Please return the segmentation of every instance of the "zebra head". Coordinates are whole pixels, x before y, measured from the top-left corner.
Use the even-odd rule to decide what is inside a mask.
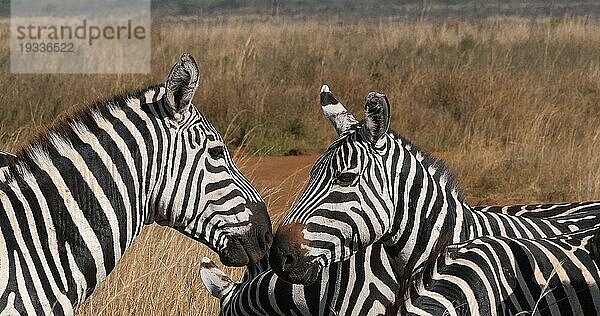
[[[204,243],[218,253],[223,264],[231,266],[240,266],[256,263],[267,251],[272,241],[271,224],[264,202],[257,191],[241,173],[235,164],[218,131],[200,112],[191,102],[200,81],[198,66],[190,55],[185,54],[172,68],[164,87],[164,95],[161,101],[165,109],[166,135],[164,164],[160,173],[159,184],[153,193],[155,214],[152,219],[162,225],[168,225],[188,236]]]
[[[285,280],[293,283],[308,284],[315,280],[322,269],[331,263],[346,260],[359,250],[381,238],[391,227],[391,212],[393,208],[386,167],[389,162],[386,152],[390,137],[387,133],[389,126],[389,103],[385,95],[374,92],[367,94],[365,106],[365,120],[359,123],[332,94],[326,84],[321,90],[320,98],[323,111],[340,136],[317,161],[311,171],[309,181],[300,198],[277,231],[270,253],[270,263],[275,272]]]

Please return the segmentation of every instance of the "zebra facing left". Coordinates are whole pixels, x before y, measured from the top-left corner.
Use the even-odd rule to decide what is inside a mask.
[[[255,266],[251,267],[241,283],[235,283],[208,258],[204,258],[201,272],[202,280],[211,294],[220,299],[222,315],[383,315],[394,300],[389,294],[389,289],[398,289],[396,275],[382,242],[374,242],[346,260],[332,263],[325,267],[314,282],[306,285],[289,284],[278,277],[270,267],[266,256]],[[538,220],[530,221],[530,218],[549,219],[545,228],[548,234],[552,233],[554,228],[557,232],[585,231],[587,226],[594,230],[594,214],[600,206],[600,200],[572,203],[495,206],[476,206],[469,209],[475,214],[493,220],[483,224],[495,228],[497,232],[509,235],[536,236],[527,234],[526,229],[535,229],[532,223],[542,224]],[[334,104],[339,113],[343,114],[344,109],[325,85],[321,94],[321,105],[323,110],[327,110]],[[564,220],[568,223],[581,216],[589,219],[576,222],[571,225],[556,225],[551,222]],[[404,285],[410,279],[413,269],[406,269],[404,274],[398,280]],[[456,295],[456,291],[445,293],[443,284],[440,288],[440,297]],[[415,297],[415,304],[427,305],[429,301],[424,301],[422,297]],[[429,259],[435,261],[438,254],[437,250],[430,255]],[[506,220],[504,225],[492,221],[497,219]],[[405,308],[403,299],[395,306]],[[489,263],[489,260],[475,263],[480,266]],[[526,230],[512,223],[519,219],[516,224],[525,225]],[[453,270],[456,265],[451,264],[446,267]],[[571,281],[582,281],[575,276]],[[332,209],[338,205],[329,205]],[[526,238],[515,238],[522,241]],[[440,248],[440,252],[446,249]]]
[[[271,266],[278,276],[291,283],[309,284],[318,279],[319,274],[331,264],[347,260],[357,252],[376,242],[382,242],[393,263],[398,278],[411,269],[404,268],[418,266],[427,260],[443,236],[450,235],[450,245],[483,236],[500,236],[536,239],[550,237],[594,226],[600,222],[600,208],[597,203],[591,203],[592,207],[568,215],[546,218],[524,217],[486,212],[471,207],[463,198],[452,175],[443,163],[422,152],[412,143],[400,135],[390,130],[390,104],[385,94],[370,92],[365,101],[365,119],[359,123],[324,85],[321,94],[322,109],[340,136],[317,161],[311,170],[309,181],[300,197],[277,230],[269,257]]]
[[[270,220],[264,203],[256,190],[244,177],[234,163],[219,133],[191,102],[200,81],[199,67],[190,55],[184,54],[172,68],[165,83],[98,103],[69,116],[48,129],[8,161],[8,165],[0,169],[0,314],[72,314],[110,272],[146,224],[156,223],[169,226],[216,251],[225,265],[241,266],[258,262],[269,248],[272,240]]]

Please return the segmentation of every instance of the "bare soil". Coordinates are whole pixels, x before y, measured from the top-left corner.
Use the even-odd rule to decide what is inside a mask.
[[[319,156],[318,154],[308,154],[310,155],[298,156],[264,157],[251,157],[247,159],[240,164],[242,170],[252,183],[261,193],[264,198],[271,216],[276,222],[283,214],[287,213],[298,196],[308,179],[311,168]]]

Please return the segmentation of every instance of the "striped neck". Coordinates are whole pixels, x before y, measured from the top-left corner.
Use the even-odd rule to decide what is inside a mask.
[[[479,211],[474,209],[467,204],[459,192],[452,176],[441,162],[421,153],[407,141],[395,134],[392,155],[397,155],[399,164],[403,166],[397,173],[391,175],[390,183],[398,184],[392,197],[395,210],[392,219],[392,227],[389,234],[383,240],[390,255],[396,261],[395,265],[403,270],[405,266],[417,266],[426,261],[437,248],[441,252],[447,244],[463,242],[481,236],[538,237],[542,237],[570,231],[568,225],[554,220],[518,217],[511,215]]]
[[[389,235],[383,238],[386,249],[395,262],[393,267],[399,267],[400,272],[406,265],[415,266],[427,259],[441,239],[455,241],[468,239],[471,235],[470,230],[462,226],[470,226],[471,222],[463,219],[473,217],[468,215],[473,211],[464,201],[455,184],[454,178],[445,167],[442,162],[422,153],[407,140],[394,133],[388,145],[390,149],[389,153],[402,168],[395,173],[390,174],[388,182],[393,184],[394,193],[390,195],[395,209],[391,217],[392,223]]]
[[[52,257],[61,265],[50,269],[63,280],[57,284],[75,306],[79,305],[113,269],[140,231],[144,224],[152,221],[152,211],[153,192],[162,171],[157,169],[162,143],[159,139],[167,137],[163,123],[155,118],[161,115],[164,87],[154,87],[115,100],[96,105],[75,114],[52,127],[18,154],[6,182],[14,194],[14,200],[8,195],[9,201],[2,201],[3,207],[19,205],[17,201],[26,201],[30,204],[12,210],[16,218],[35,218],[38,235],[47,237],[47,244],[40,246],[48,251],[43,255]]]

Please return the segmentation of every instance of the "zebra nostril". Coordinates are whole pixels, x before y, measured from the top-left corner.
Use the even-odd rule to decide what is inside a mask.
[[[288,254],[289,255],[285,255],[284,260],[284,270],[287,270],[294,266],[295,262],[296,264],[296,259],[294,255]]]
[[[273,236],[271,232],[267,231],[268,232],[265,232],[263,240],[263,250],[265,250],[266,251],[271,245],[273,241]]]

